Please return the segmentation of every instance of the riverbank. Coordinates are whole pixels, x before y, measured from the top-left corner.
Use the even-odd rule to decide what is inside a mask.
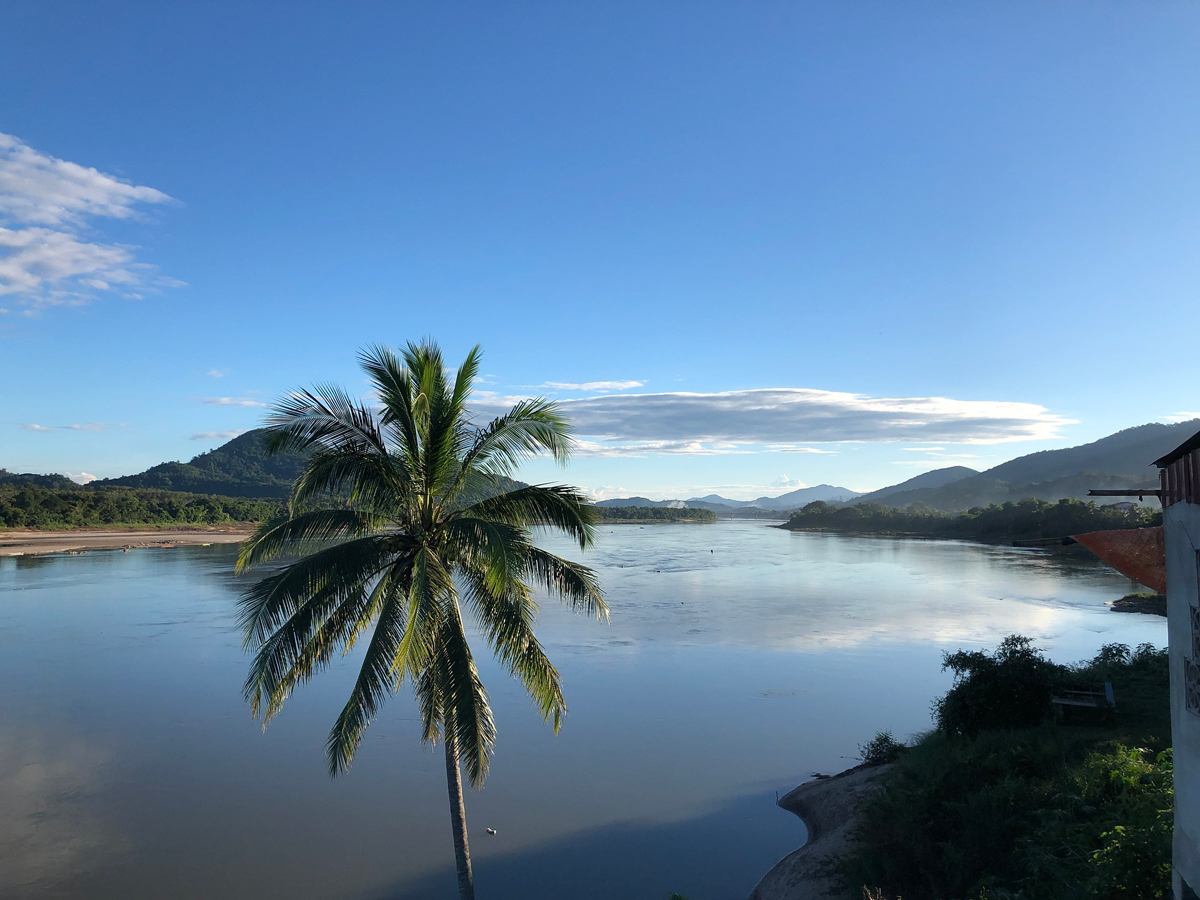
[[[748,900],[833,900],[838,897],[851,900],[852,894],[836,874],[836,864],[848,851],[850,834],[857,822],[858,809],[864,797],[879,789],[881,780],[894,764],[870,767],[861,765],[845,771],[836,776],[820,778],[804,783],[790,791],[777,801],[777,805],[801,818],[809,832],[805,844],[782,859],[764,875]]]
[[[209,527],[172,527],[152,528],[142,527],[94,529],[90,528],[55,531],[31,531],[0,529],[0,556],[43,555],[57,553],[77,553],[106,550],[125,550],[145,548],[170,548],[178,546],[239,543],[254,531],[254,524],[235,524]]]

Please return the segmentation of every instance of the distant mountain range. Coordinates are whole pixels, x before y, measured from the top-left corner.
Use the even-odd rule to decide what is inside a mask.
[[[776,496],[741,502],[715,494],[685,499],[655,501],[640,496],[599,501],[597,505],[607,507],[636,506],[710,509],[720,515],[761,516],[783,514],[818,500],[833,504],[876,503],[897,508],[919,503],[943,511],[960,510],[1029,497],[1053,501],[1063,498],[1085,498],[1089,489],[1157,488],[1157,470],[1150,464],[1200,430],[1200,419],[1171,425],[1153,423],[1127,429],[1088,444],[1022,456],[982,472],[960,466],[938,469],[866,494],[827,484],[804,488]],[[267,457],[263,442],[264,430],[258,428],[185,462],[166,462],[138,474],[92,482],[94,487],[124,486],[252,498],[284,499],[303,465],[304,456],[292,453]],[[78,488],[64,475],[15,474],[0,469],[0,484],[34,484],[48,488]]]
[[[1056,450],[1042,451],[1017,458],[980,473],[961,467],[937,470],[895,486],[860,497],[856,502],[876,502],[901,508],[917,502],[942,511],[960,510],[1030,497],[1050,501],[1066,498],[1086,499],[1089,489],[1123,490],[1158,486],[1158,473],[1152,462],[1185,441],[1200,429],[1200,419],[1171,425],[1153,423],[1126,429],[1088,444]],[[952,477],[941,485],[917,483],[919,479],[945,472],[964,472],[964,477]]]
[[[982,472],[961,465],[929,471],[894,485],[864,494],[828,485],[802,489],[772,498],[762,497],[752,501],[733,500],[714,494],[682,500],[653,501],[638,497],[600,501],[604,506],[697,506],[732,515],[760,512],[787,512],[817,500],[833,503],[873,503],[900,508],[919,503],[941,511],[952,511],[1029,498],[1053,501],[1064,498],[1086,499],[1090,489],[1122,490],[1158,487],[1157,470],[1151,463],[1200,430],[1200,419],[1171,425],[1153,423],[1127,429],[1088,444],[1022,456]]]

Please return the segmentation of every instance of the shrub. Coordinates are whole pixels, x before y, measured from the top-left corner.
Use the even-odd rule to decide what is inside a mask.
[[[881,789],[863,799],[848,856],[840,869],[849,889],[872,885],[873,896],[914,900],[1116,900],[1120,898],[1169,898],[1173,800],[1169,706],[1169,665],[1166,651],[1145,644],[1132,651],[1123,645],[1105,645],[1093,660],[1071,667],[1052,666],[1025,638],[1009,638],[995,653],[956,654],[946,660],[960,677],[953,688],[965,708],[976,694],[986,698],[1003,678],[994,671],[1009,666],[1039,684],[1045,665],[1066,682],[1112,680],[1118,699],[1118,714],[1106,727],[1076,727],[1039,721],[1037,728],[981,728],[970,738],[961,729],[943,728],[918,738],[881,780]]]
[[[1036,726],[1049,717],[1053,684],[1064,676],[1065,669],[1047,660],[1029,638],[1011,634],[1003,640],[997,650],[990,654],[980,651],[961,651],[943,656],[943,667],[955,671],[955,684],[933,707],[938,730],[972,737],[984,730],[1027,728]]]
[[[879,732],[871,739],[867,743],[859,745],[859,758],[865,766],[876,766],[890,763],[896,760],[905,748],[904,744],[895,740],[889,729]]]

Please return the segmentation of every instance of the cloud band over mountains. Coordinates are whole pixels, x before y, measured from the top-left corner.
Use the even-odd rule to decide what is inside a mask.
[[[628,441],[627,452],[655,453],[654,443],[672,447],[691,445],[733,452],[736,445],[756,444],[773,445],[770,450],[790,449],[799,444],[852,442],[955,443],[983,444],[1055,438],[1060,428],[1072,422],[1035,404],[997,401],[967,401],[944,398],[879,398],[853,393],[794,388],[769,388],[713,393],[683,392],[611,395],[559,401],[559,406],[579,435],[602,440],[616,452]],[[486,397],[474,405],[478,414],[491,417],[507,404],[498,398]]]

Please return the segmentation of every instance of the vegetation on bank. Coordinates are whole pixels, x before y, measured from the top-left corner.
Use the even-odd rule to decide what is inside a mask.
[[[82,527],[140,525],[215,525],[239,522],[262,522],[279,515],[281,505],[279,501],[228,497],[146,489],[73,487],[69,488],[46,488],[34,483],[0,485],[0,527],[54,530]]]
[[[1135,592],[1124,596],[1112,602],[1112,607],[1115,611],[1151,614],[1166,617],[1167,613],[1167,600],[1166,595],[1155,592]]]
[[[1132,528],[1162,525],[1162,512],[1143,507],[1123,508],[1064,498],[1055,503],[1026,498],[1018,502],[977,508],[958,514],[946,514],[918,505],[897,509],[874,504],[835,506],[818,500],[794,512],[782,527],[793,530],[812,530],[844,533],[909,535],[989,541],[1023,540],[1059,537],[1093,531]]]
[[[717,519],[716,512],[701,508],[643,507],[608,507],[592,506],[596,523],[638,523],[642,522],[665,523],[687,522],[692,523],[714,523]]]
[[[873,896],[917,900],[954,897],[975,900],[1070,900],[1074,898],[1169,897],[1173,805],[1167,653],[1146,644],[1133,651],[1121,644],[1106,645],[1092,661],[1069,668],[1051,663],[1025,638],[1011,636],[994,653],[964,652],[947,655],[945,664],[956,672],[955,685],[934,707],[937,728],[901,751],[879,737],[865,748],[898,762],[884,777],[882,789],[864,801],[843,873],[855,890],[869,885]],[[1115,686],[1116,712],[1075,707],[1055,715],[1050,697],[1062,687],[1109,681]]]

